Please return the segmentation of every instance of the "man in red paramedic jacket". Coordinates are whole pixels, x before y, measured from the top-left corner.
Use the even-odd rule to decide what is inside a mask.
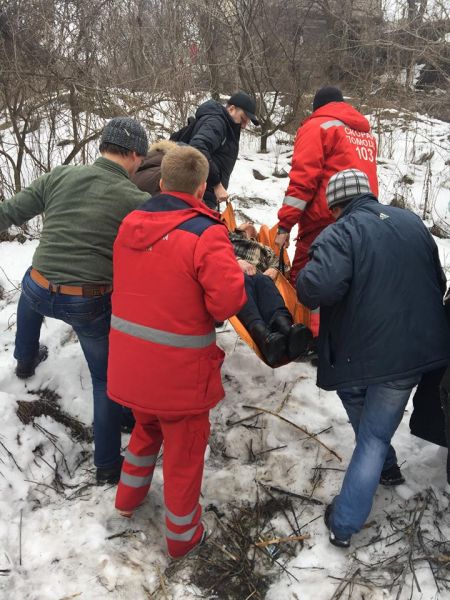
[[[313,112],[301,125],[296,134],[289,185],[283,203],[278,213],[279,227],[276,242],[280,246],[288,241],[291,229],[298,223],[299,228],[295,254],[290,275],[291,281],[294,286],[298,274],[308,261],[308,250],[315,239],[323,229],[334,221],[327,205],[325,193],[329,179],[337,172],[348,169],[358,169],[368,176],[372,193],[378,197],[378,187],[376,161],[377,148],[375,139],[371,132],[368,120],[353,107],[344,101],[341,91],[337,88],[327,86],[318,90],[313,101]]]
[[[164,156],[161,167],[161,192],[124,218],[114,246],[112,312],[108,374],[108,396],[117,402],[132,409],[136,422],[124,460],[115,505],[124,516],[129,516],[147,496],[160,447],[164,440],[163,464],[166,537],[169,555],[173,557],[184,556],[202,541],[205,535],[199,498],[203,472],[204,456],[210,429],[209,412],[224,396],[220,372],[224,354],[216,344],[214,323],[237,313],[246,301],[243,274],[235,258],[226,227],[202,202],[209,167],[207,159],[196,149],[185,146],[172,149]]]

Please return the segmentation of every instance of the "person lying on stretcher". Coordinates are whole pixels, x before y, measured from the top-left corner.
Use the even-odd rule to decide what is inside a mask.
[[[255,227],[250,223],[244,223],[236,228],[235,232],[230,232],[229,236],[236,256],[245,278],[245,287],[248,300],[237,316],[250,334],[268,364],[273,367],[299,358],[307,353],[312,336],[310,330],[302,324],[295,324],[275,284],[278,274],[279,258],[269,247],[259,243],[256,239],[257,233]]]

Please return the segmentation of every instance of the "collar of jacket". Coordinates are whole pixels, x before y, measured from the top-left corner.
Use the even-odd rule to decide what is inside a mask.
[[[240,123],[236,123],[232,118],[226,107],[227,106],[223,106],[224,111],[227,119],[227,123],[229,126],[234,135],[236,136],[237,140],[239,140],[241,132],[241,127]]]
[[[95,160],[94,165],[95,166],[108,171],[123,175],[129,180],[129,175],[126,169],[117,163],[113,161],[102,156],[100,156]]]
[[[342,121],[347,126],[358,131],[370,133],[370,124],[366,117],[350,104],[346,102],[331,102],[319,108],[303,121],[302,126],[308,122],[313,121],[317,118]]]
[[[355,196],[347,206],[343,210],[339,218],[340,219],[361,207],[373,202],[379,203],[378,199],[371,193]]]
[[[160,195],[170,196],[175,197],[186,202],[190,206],[196,209],[203,214],[215,220],[220,223],[224,224],[223,223],[218,212],[208,208],[203,201],[197,198],[191,194],[180,192],[169,191],[165,190],[161,190]]]
[[[163,158],[165,153],[160,150],[150,150],[146,157],[144,159],[141,164],[137,170],[137,174],[148,169],[152,169],[156,167],[160,167]]]

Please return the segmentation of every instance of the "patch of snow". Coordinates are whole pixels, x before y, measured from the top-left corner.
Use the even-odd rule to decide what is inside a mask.
[[[78,342],[64,323],[46,318],[41,340],[49,346],[49,359],[37,368],[35,376],[25,382],[14,377],[14,332],[20,282],[37,245],[36,241],[0,243],[0,284],[6,291],[0,303],[0,329],[3,335],[0,350],[0,571],[0,597],[33,600],[149,598],[160,585],[161,577],[169,563],[165,553],[162,473],[158,463],[149,497],[132,520],[132,534],[114,537],[114,488],[95,487],[91,443],[74,441],[66,428],[49,417],[39,417],[33,424],[24,425],[16,414],[17,402],[36,399],[36,391],[47,387],[60,395],[60,408],[89,427],[92,420],[92,389],[89,374]],[[379,530],[387,532],[389,514],[403,510],[413,496],[431,487],[444,514],[441,525],[443,533],[450,539],[445,472],[446,452],[409,435],[410,404],[394,439],[407,483],[394,490],[379,487],[368,527],[355,537],[358,548],[344,552],[330,545],[322,517],[324,507],[337,493],[354,446],[353,433],[336,393],[320,391],[315,384],[315,370],[309,363],[295,363],[273,370],[264,365],[227,324],[217,337],[227,356],[223,369],[226,398],[211,413],[212,433],[206,458],[202,503],[226,512],[232,504],[255,501],[261,484],[277,486],[298,494],[311,494],[324,504],[299,504],[298,520],[311,537],[301,550],[282,564],[298,581],[283,571],[267,591],[267,600],[293,599],[328,600],[348,571],[353,551],[370,561],[373,556],[365,546]],[[380,201],[387,203],[395,192],[407,197],[413,210],[422,215],[426,199],[429,217],[449,224],[448,124],[420,115],[405,115],[391,111],[390,118],[374,122],[380,145]],[[229,192],[239,198],[235,202],[236,211],[258,223],[273,225],[289,179],[274,177],[273,172],[289,171],[292,146],[276,143],[290,138],[283,133],[269,139],[269,153],[258,154],[259,140],[249,131],[242,136],[240,156],[231,179]],[[320,439],[342,457],[342,463],[315,442],[278,418],[266,415],[240,425],[227,426],[251,414],[243,405],[262,407],[275,411],[283,404],[282,416],[319,435]],[[427,567],[416,571],[423,593],[413,592],[412,598],[426,600],[438,597],[434,581]],[[199,596],[196,587],[168,580],[171,598],[185,600]],[[450,272],[450,240],[437,240],[444,266]],[[390,597],[388,589],[372,587],[365,597],[375,600]],[[291,534],[282,518],[275,520],[280,534]],[[410,594],[412,582],[408,576],[402,598]],[[256,169],[267,179],[255,180],[252,170]],[[253,455],[278,447],[253,459],[249,450],[250,440]],[[63,485],[55,488],[56,472]],[[322,474],[318,483],[313,484],[316,473]]]

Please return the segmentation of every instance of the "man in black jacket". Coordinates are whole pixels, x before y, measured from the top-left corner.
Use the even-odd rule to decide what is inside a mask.
[[[337,390],[356,435],[356,445],[340,493],[326,510],[325,521],[330,531],[330,542],[337,546],[349,547],[351,535],[361,529],[370,512],[374,495],[379,482],[389,485],[396,485],[404,481],[398,466],[395,452],[390,442],[400,422],[412,389],[417,385],[423,373],[445,365],[450,357],[450,333],[443,306],[443,297],[446,285],[435,242],[419,217],[407,210],[381,205],[371,193],[367,176],[360,171],[351,169],[337,173],[330,179],[326,192],[328,205],[337,222],[326,227],[310,248],[310,260],[297,279],[297,291],[301,302],[312,309],[320,306],[319,359],[317,383],[324,390]]]
[[[225,106],[211,99],[199,106],[196,112],[196,122],[189,144],[203,153],[209,161],[209,173],[207,181],[207,189],[203,199],[209,208],[217,209],[220,202],[226,200],[228,196],[227,191],[229,180],[238,156],[240,135],[241,129],[245,129],[250,120],[256,127],[259,123],[255,115],[256,103],[254,99],[244,92],[240,91],[232,95]]]

